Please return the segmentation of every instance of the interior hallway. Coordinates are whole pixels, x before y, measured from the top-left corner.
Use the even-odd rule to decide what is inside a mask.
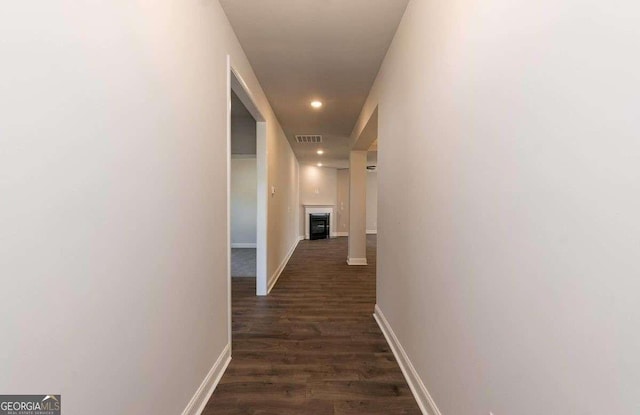
[[[421,414],[419,409],[392,353],[372,315],[375,302],[376,278],[376,235],[369,235],[367,239],[368,266],[349,267],[344,260],[347,249],[347,238],[311,241],[301,241],[269,297],[255,297],[255,279],[233,278],[233,359],[212,396],[203,414],[278,414],[337,414]]]

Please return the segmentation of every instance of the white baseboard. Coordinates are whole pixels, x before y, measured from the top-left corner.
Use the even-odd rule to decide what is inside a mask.
[[[299,237],[292,246],[286,256],[282,262],[271,277],[268,282],[267,294],[270,292],[277,282],[282,272],[283,271],[292,255],[301,239]]]
[[[231,243],[231,248],[257,248],[257,244],[255,243]]]
[[[348,236],[348,233],[337,232],[334,232],[330,233],[330,238],[340,237],[344,236]],[[301,238],[300,236],[300,240],[310,240],[310,238],[306,236],[302,236]],[[323,239],[322,237],[321,239]]]
[[[348,258],[347,260],[347,264],[349,265],[358,266],[362,266],[367,265],[367,259],[365,258]]]
[[[366,230],[366,234],[377,234],[377,230]]]
[[[231,159],[256,159],[258,155],[254,154],[231,154]]]
[[[182,413],[182,415],[200,415],[204,409],[231,360],[230,346],[227,344],[207,375]]]
[[[376,303],[373,315],[385,337],[416,400],[421,411],[425,415],[442,415],[415,369],[413,365],[378,305]]]

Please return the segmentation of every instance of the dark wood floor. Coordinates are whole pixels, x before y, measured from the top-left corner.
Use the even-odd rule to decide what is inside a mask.
[[[368,266],[346,266],[347,238],[301,242],[269,297],[255,297],[255,279],[233,278],[233,331],[232,360],[205,409],[203,415],[226,414],[286,415],[291,414],[336,415],[351,414],[386,415],[421,414],[386,341],[372,316],[375,299],[375,235],[368,238]]]

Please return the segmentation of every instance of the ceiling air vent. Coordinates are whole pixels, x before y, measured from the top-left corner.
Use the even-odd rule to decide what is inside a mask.
[[[308,144],[322,143],[322,136],[320,135],[296,135],[295,137],[297,143]]]

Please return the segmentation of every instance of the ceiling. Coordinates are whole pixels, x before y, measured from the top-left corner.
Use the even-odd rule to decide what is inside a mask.
[[[349,155],[349,137],[405,9],[409,0],[220,0],[235,32],[301,164],[321,162],[326,166],[344,167]],[[295,134],[319,134],[323,136],[323,144],[297,144]],[[324,105],[319,110],[311,109],[310,102],[315,99],[322,101]],[[320,146],[325,152],[321,157],[315,153]]]

